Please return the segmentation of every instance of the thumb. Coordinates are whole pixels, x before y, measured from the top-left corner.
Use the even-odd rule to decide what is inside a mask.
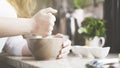
[[[57,13],[57,10],[56,10],[52,8],[46,8],[44,11],[44,13]]]

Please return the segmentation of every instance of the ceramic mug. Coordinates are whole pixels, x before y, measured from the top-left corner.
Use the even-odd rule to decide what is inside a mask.
[[[96,47],[103,47],[105,43],[105,38],[104,37],[100,37],[96,36],[91,40],[86,40],[86,42],[87,46]]]

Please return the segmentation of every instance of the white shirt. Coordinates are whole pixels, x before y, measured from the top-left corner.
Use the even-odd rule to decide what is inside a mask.
[[[15,37],[10,37],[0,38],[0,52],[2,52],[3,47],[4,49],[4,51],[11,55],[22,55],[22,50],[23,46],[27,43],[25,39],[24,40],[22,36],[13,36]],[[12,17],[16,18],[17,16],[17,14],[14,8],[15,7],[13,7],[9,4],[7,0],[0,0],[0,17]]]

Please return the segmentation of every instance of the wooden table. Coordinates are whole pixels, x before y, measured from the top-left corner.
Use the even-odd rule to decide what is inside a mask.
[[[6,64],[8,64],[14,67],[19,68],[86,68],[85,64],[86,66],[86,62],[87,63],[92,60],[94,60],[94,59],[80,58],[81,57],[71,56],[71,55],[66,58],[57,60],[43,60],[45,61],[36,60],[32,57],[19,57],[11,56],[7,56],[1,55],[3,56],[0,56],[1,59],[0,60]],[[117,58],[117,55],[115,54],[111,54],[113,55],[109,55],[109,58]]]

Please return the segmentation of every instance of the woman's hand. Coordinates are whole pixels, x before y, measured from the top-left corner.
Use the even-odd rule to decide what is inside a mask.
[[[68,39],[66,39],[63,43],[62,47],[57,57],[57,59],[66,57],[69,52],[70,52],[71,46],[71,41]],[[65,38],[65,36],[61,34],[57,34],[58,35],[54,35],[56,36],[54,37]]]
[[[32,33],[38,35],[42,36],[43,37],[50,35],[51,35],[53,29],[54,23],[56,19],[54,15],[51,13],[55,13],[58,11],[56,10],[51,8],[48,8],[40,10],[37,14],[35,14],[32,18],[32,22],[33,28]]]

